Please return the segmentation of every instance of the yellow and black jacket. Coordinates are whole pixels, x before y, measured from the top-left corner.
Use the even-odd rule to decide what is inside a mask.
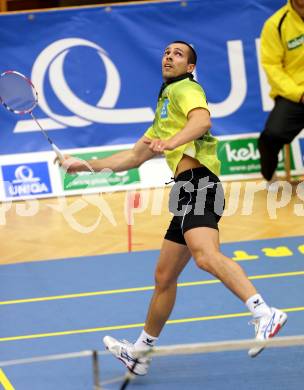
[[[270,96],[273,98],[280,96],[295,102],[300,102],[304,92],[304,21],[292,6],[290,0],[288,0],[288,3],[271,16],[265,23],[261,35],[261,61],[271,87]]]

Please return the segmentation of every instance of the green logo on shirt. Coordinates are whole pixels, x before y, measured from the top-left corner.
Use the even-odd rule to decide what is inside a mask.
[[[304,34],[301,35],[287,42],[288,50],[292,50],[296,48],[302,46],[300,45],[304,44]]]
[[[168,109],[169,99],[166,98],[164,101],[161,111],[160,116],[162,118],[168,118]]]

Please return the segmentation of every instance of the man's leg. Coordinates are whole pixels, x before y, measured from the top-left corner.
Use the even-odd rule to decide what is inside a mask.
[[[263,176],[267,181],[271,181],[274,177],[274,174],[277,168],[278,164],[278,155],[284,144],[282,140],[280,141],[276,140],[273,136],[269,135],[266,128],[261,134],[258,140],[258,147],[260,155],[261,172]]]
[[[271,337],[275,336],[287,321],[287,315],[278,309],[268,307],[261,296],[257,292],[255,288],[249,280],[241,267],[236,263],[222,254],[219,249],[219,234],[217,230],[205,227],[199,227],[187,231],[184,236],[188,246],[198,266],[208,272],[212,274],[222,281],[229,289],[245,303],[253,315],[253,323],[255,326],[255,336],[257,340],[263,341]],[[263,346],[251,348],[248,352],[249,356],[255,357],[263,350]]]
[[[275,100],[275,104],[273,109],[270,113],[266,122],[265,127],[258,140],[258,146],[260,154],[261,168],[261,172],[265,179],[269,181],[271,180],[278,164],[278,155],[284,144],[289,144],[299,133],[304,127],[304,105],[301,103],[296,103],[281,97],[277,97]]]
[[[134,345],[125,341],[120,341],[110,336],[105,336],[103,340],[107,349],[127,366],[130,371],[138,375],[145,375],[148,370],[150,359],[147,355],[136,358],[138,351],[150,350],[154,345],[173,308],[176,299],[177,279],[191,257],[190,252],[186,245],[176,243],[165,239],[162,246],[155,273],[155,290],[151,300],[144,329]]]
[[[157,338],[170,315],[175,303],[177,286],[177,280],[180,274],[188,262],[191,256],[190,252],[186,245],[179,244],[165,239],[162,246],[159,259],[156,267],[155,276],[155,288],[153,296],[150,302],[150,305],[147,316],[144,330],[149,334]]]
[[[257,293],[256,289],[248,279],[242,268],[235,262],[221,253],[219,246],[219,234],[218,230],[206,227],[198,227],[187,231],[184,235],[187,245],[191,252],[198,267],[210,273],[219,279],[237,296],[244,302]]]

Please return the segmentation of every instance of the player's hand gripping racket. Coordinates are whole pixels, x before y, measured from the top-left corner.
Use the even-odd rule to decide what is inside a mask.
[[[56,154],[60,162],[64,160],[64,156],[59,149],[49,137],[36,118],[33,113],[34,108],[38,105],[38,94],[32,82],[22,74],[16,71],[12,71],[8,70],[0,74],[0,101],[4,106],[8,110],[15,114],[30,114],[38,126]]]

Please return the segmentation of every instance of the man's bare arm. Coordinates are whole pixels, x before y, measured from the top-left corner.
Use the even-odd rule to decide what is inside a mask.
[[[190,111],[188,115],[187,122],[184,128],[174,136],[170,140],[172,144],[173,148],[183,145],[191,141],[196,140],[205,134],[209,129],[210,131],[211,125],[210,114],[208,110],[201,108],[197,108]]]
[[[109,169],[116,172],[122,171],[137,167],[146,161],[152,158],[155,154],[150,150],[148,145],[146,142],[150,140],[147,137],[143,136],[136,143],[132,149],[123,151],[116,153],[111,156],[100,159],[96,159],[85,161],[71,157],[72,156],[65,156],[65,160],[59,164],[69,173],[74,173],[84,171],[90,171],[91,169],[96,172],[102,171],[104,169]]]

